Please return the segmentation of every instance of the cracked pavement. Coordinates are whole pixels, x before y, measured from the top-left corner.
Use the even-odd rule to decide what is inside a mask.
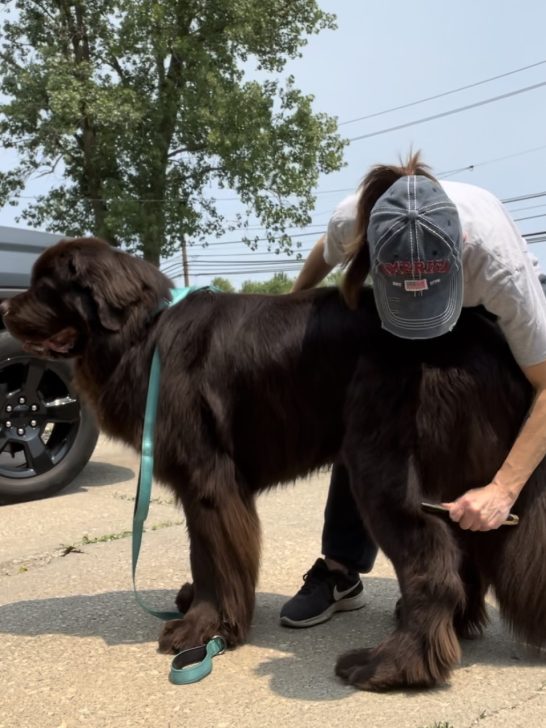
[[[182,725],[247,728],[259,725],[297,727],[366,725],[372,728],[520,728],[546,724],[546,657],[528,654],[500,624],[493,600],[490,604],[491,623],[483,639],[463,643],[463,657],[448,686],[427,692],[363,693],[344,686],[333,674],[336,655],[353,647],[376,645],[392,627],[392,614],[398,591],[392,568],[381,555],[371,575],[364,576],[366,607],[356,612],[336,614],[330,622],[307,630],[287,630],[277,624],[280,606],[301,586],[301,577],[318,555],[328,476],[324,473],[259,498],[263,530],[263,553],[256,612],[248,644],[214,660],[213,674],[194,686],[173,686],[168,680],[170,658],[155,651],[160,623],[137,607],[132,591],[130,531],[138,458],[123,447],[101,438],[90,464],[66,491],[48,500],[0,507],[0,632],[3,644],[0,659],[0,728],[146,727],[167,728]],[[155,486],[137,577],[140,594],[153,608],[170,610],[176,589],[189,575],[188,547],[182,514],[167,491]]]

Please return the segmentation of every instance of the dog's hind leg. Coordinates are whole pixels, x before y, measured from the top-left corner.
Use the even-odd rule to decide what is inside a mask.
[[[342,453],[350,474],[352,490],[362,516],[378,545],[392,562],[397,574],[402,595],[402,607],[399,624],[393,633],[376,648],[356,650],[341,656],[336,667],[337,674],[350,684],[363,689],[382,690],[405,687],[429,687],[446,681],[452,668],[460,659],[460,649],[454,626],[455,613],[463,609],[465,594],[459,571],[460,553],[448,525],[436,517],[422,512],[420,507],[421,493],[415,477],[410,478],[410,455],[415,439],[411,387],[402,383],[393,394],[383,388],[372,397],[367,394],[364,407],[361,402],[354,421],[349,422]]]
[[[174,652],[203,643],[215,635],[222,635],[231,647],[244,641],[250,627],[255,601],[255,588],[258,575],[260,552],[260,528],[253,497],[241,491],[234,481],[213,485],[209,481],[208,487],[189,488],[183,499],[190,542],[190,557],[193,580],[192,600],[187,612],[182,620],[172,620],[165,625],[159,641],[160,651]]]
[[[480,636],[489,621],[485,600],[485,596],[488,589],[488,583],[483,575],[476,567],[473,559],[464,556],[461,564],[460,573],[465,592],[465,601],[458,609],[454,616],[454,628],[458,639],[473,639]],[[398,624],[402,625],[403,606],[401,597],[396,603],[394,615]]]
[[[480,636],[489,621],[485,600],[489,584],[484,574],[478,569],[474,558],[466,555],[462,559],[460,572],[465,592],[465,603],[457,610],[454,620],[454,625],[457,636],[462,639],[473,639]]]
[[[351,476],[356,483],[355,494],[367,522],[378,545],[391,560],[397,573],[402,595],[402,606],[399,623],[394,632],[376,648],[353,651],[342,656],[336,666],[337,674],[351,684],[363,689],[382,690],[403,687],[430,687],[446,681],[452,668],[460,659],[460,650],[454,626],[455,614],[464,610],[465,592],[459,573],[459,552],[446,524],[431,516],[421,513],[417,504],[411,504],[400,481],[403,463],[396,463],[396,472],[387,477],[387,473],[395,464],[390,457],[390,465],[378,472],[363,472],[350,465]]]

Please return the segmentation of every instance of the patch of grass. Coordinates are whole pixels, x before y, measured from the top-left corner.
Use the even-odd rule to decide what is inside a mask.
[[[83,536],[81,543],[83,545],[88,545],[97,543],[101,543],[113,541],[128,537],[132,534],[132,531],[123,531],[119,533],[115,534],[107,534],[93,538],[90,538],[86,535]]]
[[[150,498],[150,503],[162,505],[174,505],[175,503],[174,498],[165,497],[159,496],[155,496]],[[113,497],[116,499],[133,502],[135,501],[135,496],[130,495],[123,493],[113,493]]]
[[[109,542],[125,538],[132,535],[131,529],[117,533],[107,534],[91,538],[86,535],[84,535],[80,543],[75,546],[62,546],[66,554],[73,550],[77,552],[77,545],[88,545]],[[154,531],[174,526],[182,525],[185,521],[182,520],[178,521],[167,521],[158,523],[153,525],[148,529],[144,529],[144,532],[150,531]]]
[[[132,530],[126,530],[121,532],[101,535],[91,538],[85,534],[81,540],[72,545],[61,544],[61,556],[65,556],[71,553],[83,553],[77,546],[82,546],[110,542],[126,538],[132,535]],[[147,529],[144,529],[144,532],[151,531],[156,531],[161,529],[184,524],[183,520],[177,521],[167,521],[154,524]]]
[[[160,523],[151,526],[150,530],[153,531],[173,526],[181,525],[185,522],[183,521],[168,521]]]

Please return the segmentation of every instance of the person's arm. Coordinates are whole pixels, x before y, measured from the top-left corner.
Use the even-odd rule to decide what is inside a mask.
[[[315,244],[312,249],[296,279],[292,287],[292,292],[295,292],[312,288],[322,281],[335,266],[327,263],[324,258],[324,254],[325,236],[323,235]]]
[[[484,487],[470,490],[454,502],[445,504],[450,510],[450,518],[458,523],[462,528],[477,531],[484,531],[497,528],[503,523],[522,490],[537,466],[546,455],[546,361],[536,365],[521,368],[535,389],[536,395],[528,417],[506,459],[490,483]]]

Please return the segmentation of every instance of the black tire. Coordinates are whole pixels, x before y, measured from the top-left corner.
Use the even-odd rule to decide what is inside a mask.
[[[72,384],[72,369],[68,362],[39,359],[23,351],[19,343],[6,332],[0,332],[0,503],[11,503],[47,497],[66,487],[83,468],[93,453],[99,433],[94,417],[90,410],[80,402]]]

